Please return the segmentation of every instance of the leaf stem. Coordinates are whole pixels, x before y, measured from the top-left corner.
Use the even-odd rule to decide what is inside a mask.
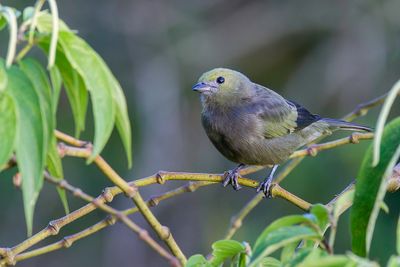
[[[16,57],[16,60],[17,62],[21,60],[30,50],[33,46],[34,45],[29,43],[27,44],[23,47],[24,48],[20,50]]]
[[[56,52],[58,39],[59,31],[59,18],[57,5],[55,0],[47,0],[49,4],[52,17],[52,32],[50,45],[49,52],[48,66],[46,67],[49,69],[54,66],[55,62]]]
[[[37,20],[39,13],[43,6],[46,0],[38,0],[36,3],[34,8],[34,12],[31,19],[30,29],[29,31],[28,42],[29,44],[33,44],[34,42],[34,32],[37,25]]]
[[[0,13],[4,14],[4,15],[8,22],[9,27],[9,40],[7,53],[6,60],[6,66],[7,68],[11,66],[13,62],[15,56],[17,43],[17,35],[18,29],[16,16],[12,8],[8,7],[4,7],[0,5]]]

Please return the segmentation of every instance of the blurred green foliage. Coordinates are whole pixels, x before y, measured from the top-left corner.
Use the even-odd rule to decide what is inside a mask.
[[[199,101],[190,89],[200,74],[210,68],[222,66],[240,70],[256,82],[270,87],[286,97],[307,106],[312,112],[331,117],[341,117],[360,103],[384,93],[397,79],[400,66],[398,0],[376,1],[330,2],[314,0],[301,1],[258,1],[228,0],[188,2],[178,1],[90,1],[58,1],[60,16],[86,40],[105,60],[124,88],[133,129],[134,162],[132,170],[127,170],[119,139],[114,132],[103,152],[104,156],[128,181],[146,176],[160,169],[206,172],[221,172],[232,167],[212,146],[201,128]],[[196,253],[207,254],[213,242],[223,236],[232,216],[254,195],[254,191],[246,189],[236,192],[217,186],[162,203],[155,211],[162,222],[170,227],[187,256]],[[129,266],[134,262],[139,266],[158,266],[166,264],[138,240],[132,237],[123,226],[109,228],[76,244],[69,249],[48,254],[19,264],[23,266]],[[344,188],[356,175],[368,145],[367,141],[354,146],[349,145],[321,153],[315,158],[308,158],[281,184],[288,190],[313,203],[325,203]],[[22,198],[19,191],[12,186],[12,170],[0,174],[0,198],[1,222],[0,246],[17,243],[25,239]],[[400,207],[397,194],[389,194],[385,200],[391,212],[378,217],[370,258],[384,264],[395,251],[395,231]],[[269,200],[263,202],[249,215],[235,238],[237,240],[256,240],[261,231],[274,220],[288,214],[300,213],[299,209],[279,200]],[[67,180],[94,196],[110,183],[94,168],[77,159],[64,159],[63,164]],[[63,216],[63,209],[52,186],[45,185],[38,201],[33,230],[37,231],[45,227],[49,220]],[[65,93],[61,93],[57,128],[74,134],[74,121]],[[346,214],[339,223],[335,252],[340,253],[350,250],[349,221]],[[61,235],[67,235],[90,225],[105,216],[102,212],[98,212],[62,230]],[[155,195],[175,186],[178,182],[144,189],[145,196]],[[0,31],[0,53],[3,58],[7,50],[7,30]],[[89,113],[83,139],[93,137],[93,118]],[[358,122],[373,126],[378,112],[377,108]],[[1,3],[21,9],[33,2],[5,0]],[[70,208],[75,210],[84,203],[69,196]],[[128,207],[131,203],[122,198],[115,201],[116,208]],[[42,53],[37,50],[30,54],[38,57],[45,63]],[[267,174],[259,172],[251,177],[261,180]],[[145,222],[138,216],[134,220],[145,227]],[[392,114],[399,114],[399,106],[395,105]]]

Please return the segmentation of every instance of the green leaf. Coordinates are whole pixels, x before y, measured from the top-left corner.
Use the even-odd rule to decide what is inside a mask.
[[[260,262],[258,266],[261,267],[278,267],[282,266],[282,263],[278,260],[272,257],[264,257]]]
[[[320,229],[324,229],[329,222],[329,212],[327,208],[324,205],[320,204],[316,204],[312,206],[310,212],[312,214],[316,217],[317,221],[318,224]]]
[[[126,153],[128,164],[128,168],[131,168],[132,164],[132,138],[130,121],[129,120],[127,106],[124,94],[120,85],[110,71],[108,71],[109,79],[113,81],[114,85],[114,91],[113,95],[116,107],[116,126],[124,146]]]
[[[58,103],[61,90],[62,82],[62,78],[59,70],[57,66],[54,66],[49,70],[51,83],[53,91],[52,96],[52,108],[54,119],[55,123],[56,121],[55,116],[57,111]]]
[[[400,256],[392,255],[389,259],[387,266],[388,267],[400,267]]]
[[[6,65],[7,67],[11,66],[15,56],[17,44],[17,40],[18,28],[17,20],[18,12],[13,8],[12,8],[5,6],[0,5],[0,16],[7,21],[9,32],[9,36],[8,49],[6,59]]]
[[[375,223],[384,196],[386,192],[387,177],[391,174],[396,161],[400,153],[400,117],[390,122],[385,128],[382,138],[382,142],[380,152],[380,159],[379,163],[376,167],[372,167],[373,149],[371,145],[368,150],[361,165],[357,178],[356,188],[353,207],[351,213],[352,250],[358,255],[363,256],[367,255],[369,250],[370,244]]]
[[[16,145],[16,156],[18,167],[22,177],[22,187],[24,208],[26,220],[28,235],[32,234],[32,229],[34,209],[36,201],[43,183],[43,176],[44,164],[43,151],[45,146],[43,134],[43,121],[40,106],[40,100],[32,84],[25,74],[16,67],[12,66],[7,70],[8,78],[8,84],[6,92],[10,94],[16,106],[17,122]]]
[[[59,83],[62,79],[71,108],[75,125],[75,137],[79,138],[80,133],[85,129],[85,124],[88,101],[88,92],[84,84],[82,79],[75,69],[74,70],[61,49],[58,49],[56,55],[56,66],[51,67],[50,72],[54,91],[53,98],[53,112],[55,114],[59,96],[59,91],[61,88]],[[46,36],[40,40],[39,45],[47,54],[48,52],[50,39]],[[59,73],[60,77],[56,77]]]
[[[0,31],[7,25],[7,21],[5,17],[0,14]]]
[[[356,255],[351,252],[347,252],[347,257],[352,260],[350,261],[355,264],[351,265],[352,266],[357,266],[374,267],[379,267],[379,264],[366,258],[362,257],[360,257]]]
[[[309,254],[315,250],[321,250],[318,248],[307,247],[296,251],[296,252],[292,258],[291,259],[291,260],[286,263],[285,266],[290,267],[298,266]]]
[[[28,21],[26,20],[31,19],[34,13],[34,7],[30,6],[26,7],[23,11],[23,21]]]
[[[30,80],[33,85],[37,95],[39,96],[40,105],[40,109],[42,114],[43,124],[43,139],[44,143],[43,152],[43,161],[47,158],[47,148],[50,142],[50,138],[53,134],[54,128],[54,117],[52,111],[52,94],[50,84],[45,70],[40,63],[30,57],[19,62],[19,65],[21,69]]]
[[[334,205],[333,210],[333,217],[336,219],[349,207],[353,204],[354,194],[354,189],[352,189],[350,190],[345,192],[339,196]]]
[[[192,256],[188,259],[188,260],[185,266],[188,267],[212,267],[212,265],[205,259],[203,255],[197,254]]]
[[[0,126],[1,124],[0,131],[0,170],[9,160],[11,158],[14,147],[16,134],[16,124],[17,124],[15,107],[12,98],[8,94],[0,94]]]
[[[245,252],[245,246],[241,243],[237,241],[233,240],[221,240],[214,242],[212,246],[213,250],[213,252],[212,253],[214,257],[210,263],[214,266],[218,266],[222,263],[227,259],[232,258],[243,252]]]
[[[114,87],[114,82],[110,79],[108,73],[110,71],[102,59],[85,41],[74,34],[70,32],[59,32],[59,41],[66,57],[74,69],[80,74],[86,87],[90,93],[95,124],[95,132],[92,155],[88,160],[88,162],[92,161],[102,150],[111,134],[114,125],[116,110],[113,94],[115,94]]]
[[[51,34],[52,32],[53,27],[52,22],[52,15],[46,10],[44,10],[40,12],[37,18],[37,24],[36,26],[38,30],[40,33],[44,33]],[[59,20],[59,31],[71,31],[67,25],[61,20]]]
[[[49,174],[54,178],[61,180],[64,178],[63,171],[63,169],[61,159],[58,152],[56,137],[53,134],[51,140],[47,157],[47,161],[46,163]],[[58,187],[57,186],[57,191],[58,193],[64,208],[66,214],[70,213],[69,212],[69,207],[66,192],[65,190]]]
[[[296,266],[303,267],[340,267],[344,266],[348,267],[353,266],[358,266],[351,259],[346,256],[340,255],[328,255],[320,250],[319,249],[315,249],[299,264]]]
[[[56,65],[60,72],[63,82],[71,107],[75,123],[75,137],[79,137],[80,133],[85,129],[85,123],[86,115],[88,104],[88,93],[81,77],[72,67],[65,56],[65,55],[60,52],[58,52],[56,56]]]
[[[0,94],[6,89],[8,81],[7,75],[5,67],[5,63],[3,59],[0,58]]]
[[[114,120],[125,149],[129,168],[132,164],[132,136],[131,129],[126,102],[121,86],[103,60],[86,42],[77,36],[67,27],[60,21],[59,51],[56,56],[56,62],[60,54],[64,53],[71,66],[79,73],[86,87],[90,92],[93,105],[93,111],[95,119],[95,133],[94,148],[91,160],[102,150],[109,136],[114,125]],[[51,33],[51,16],[47,13],[41,13],[38,20],[38,30],[43,33]],[[82,112],[77,111],[76,96],[75,101],[71,101],[72,94],[70,91],[69,96],[78,133],[84,128],[81,117]],[[48,51],[49,38],[42,38],[41,47],[46,51]],[[103,114],[108,115],[102,119]],[[111,116],[115,114],[115,118]],[[79,91],[80,95],[83,92]]]
[[[244,242],[242,243],[245,248],[245,250],[241,253],[239,254],[238,267],[246,267],[248,265],[249,259],[249,255],[253,254],[252,253],[250,245],[246,242]]]
[[[386,203],[382,201],[380,206],[381,210],[385,212],[387,214],[389,214],[389,208]]]
[[[398,255],[400,255],[400,215],[397,223],[396,236],[396,250]]]
[[[320,236],[315,230],[315,229],[307,226],[299,225],[293,226],[285,226],[270,232],[265,238],[264,240],[260,242],[258,246],[254,248],[254,251],[251,257],[250,266],[257,266],[262,259],[277,250],[285,246],[294,242],[299,242],[304,239],[311,240],[320,240]]]
[[[354,196],[354,189],[345,192],[339,196],[333,206],[333,209],[331,223],[331,227],[329,239],[329,245],[332,249],[333,248],[335,240],[337,229],[337,224],[340,216],[346,209],[352,205]]]
[[[266,238],[271,232],[276,230],[282,227],[298,224],[303,223],[313,224],[312,220],[309,218],[305,216],[299,215],[289,215],[291,216],[286,216],[277,220],[273,222],[267,227],[264,230],[257,240],[254,246],[254,250],[258,249],[259,246],[263,243]]]
[[[294,243],[290,243],[292,244],[289,244],[282,248],[281,255],[280,259],[282,263],[288,262],[293,256],[295,253],[296,249],[298,245],[299,244]]]
[[[380,154],[382,153],[381,148],[382,150],[381,144],[384,132],[385,123],[388,117],[391,108],[396,98],[400,93],[400,80],[398,80],[393,86],[388,93],[383,105],[377,121],[373,143],[373,157],[371,163],[373,167],[377,166],[380,160]]]

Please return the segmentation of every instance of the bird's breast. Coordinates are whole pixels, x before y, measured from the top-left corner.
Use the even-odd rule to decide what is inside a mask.
[[[202,116],[202,123],[207,135],[216,148],[226,157],[230,160],[235,162],[251,164],[251,162],[247,162],[253,155],[257,154],[256,151],[259,150],[260,144],[264,138],[260,132],[259,127],[254,119],[246,114],[241,114],[235,111],[222,113],[213,111],[211,112],[203,111]]]

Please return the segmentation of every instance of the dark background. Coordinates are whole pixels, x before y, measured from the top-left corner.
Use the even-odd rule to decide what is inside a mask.
[[[200,124],[200,105],[197,94],[191,91],[191,87],[202,73],[214,67],[229,67],[243,72],[254,81],[273,89],[286,97],[297,101],[315,113],[336,118],[347,114],[358,104],[385,93],[399,77],[400,59],[399,17],[400,1],[241,1],[237,0],[169,1],[103,1],[88,0],[83,1],[58,1],[60,16],[104,58],[123,87],[128,102],[133,131],[134,167],[128,171],[121,142],[115,133],[102,154],[126,180],[133,180],[150,175],[160,170],[200,172],[221,172],[234,166],[220,155],[208,140]],[[162,223],[169,226],[187,256],[197,253],[208,254],[212,242],[224,236],[232,216],[255,194],[254,190],[246,189],[236,192],[229,188],[213,185],[163,202],[153,210]],[[163,266],[168,264],[122,224],[117,224],[78,242],[71,247],[21,262],[18,266]],[[326,203],[345,187],[356,175],[369,141],[364,141],[358,145],[349,145],[321,153],[315,158],[308,158],[282,183],[283,187],[312,203]],[[15,245],[26,238],[21,192],[12,185],[13,170],[0,174],[0,247]],[[266,226],[279,216],[303,212],[284,200],[264,200],[247,218],[234,239],[252,243]],[[371,258],[384,264],[395,249],[395,225],[399,214],[398,194],[389,194],[386,199],[391,213],[380,215],[374,237]],[[96,197],[110,183],[94,166],[86,166],[84,160],[67,158],[63,161],[67,181]],[[34,233],[44,228],[50,220],[63,216],[63,210],[53,185],[45,184],[37,205],[34,222]],[[97,211],[62,229],[59,235],[44,241],[43,245],[89,226],[105,216],[102,212]],[[335,252],[344,252],[350,249],[349,219],[347,213],[340,219]],[[72,114],[64,94],[60,103],[58,128],[72,134],[73,130]],[[155,185],[141,190],[146,198],[176,187],[182,183],[170,182],[161,186]],[[375,108],[367,117],[359,119],[359,123],[374,126],[380,108]],[[0,53],[5,58],[8,34],[4,29],[0,34]],[[130,201],[119,196],[111,205],[120,209],[130,207]],[[32,1],[7,1],[3,3],[21,8],[35,3]],[[81,138],[92,139],[92,116],[89,114],[87,130]],[[70,205],[73,211],[86,203],[69,196]],[[149,228],[137,213],[132,218],[141,226]],[[250,177],[261,179],[266,175],[264,171]],[[399,114],[398,104],[391,114]],[[344,136],[336,133],[333,138]]]

